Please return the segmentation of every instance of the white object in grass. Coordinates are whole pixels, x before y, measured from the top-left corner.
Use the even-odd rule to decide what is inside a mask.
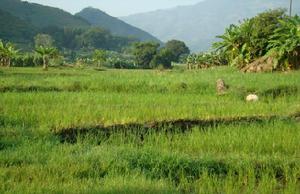
[[[246,97],[246,101],[249,102],[257,102],[259,99],[260,98],[256,95],[254,94],[250,94]]]

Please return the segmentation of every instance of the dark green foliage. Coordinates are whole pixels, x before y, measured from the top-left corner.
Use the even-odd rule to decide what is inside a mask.
[[[175,40],[170,40],[172,41],[168,41],[165,45],[165,48],[169,50],[173,54],[174,58],[171,60],[174,62],[179,62],[180,56],[188,54],[190,54],[190,50],[189,49],[183,41]]]
[[[0,38],[6,41],[10,41],[17,42],[23,46],[27,48],[26,44],[30,43],[32,40],[34,35],[37,31],[37,29],[32,25],[30,23],[23,20],[17,17],[16,17],[9,13],[0,9],[0,24],[1,28],[0,33]]]
[[[94,27],[87,30],[81,34],[75,37],[76,47],[78,48],[93,49],[97,49],[116,50],[121,50],[123,46],[128,46],[137,40],[134,39],[126,38],[112,36],[109,31],[106,30],[98,27]]]
[[[134,45],[133,50],[132,52],[135,57],[135,60],[138,67],[143,68],[158,68],[156,67],[171,68],[172,66],[172,62],[179,62],[179,60],[181,56],[189,53],[190,52],[188,48],[185,44],[184,42],[176,40],[172,40],[168,42],[167,42],[165,46],[159,49],[159,44],[153,42],[137,43]]]
[[[267,48],[270,37],[278,27],[279,20],[286,18],[285,11],[286,10],[279,9],[275,10],[264,12],[249,20],[249,23],[245,22],[245,31],[248,31],[249,35],[244,38],[248,38],[247,43],[252,56],[254,58],[265,55],[268,49]],[[248,32],[244,32],[245,34]]]
[[[94,26],[100,27],[108,30],[114,35],[126,37],[133,37],[143,41],[151,41],[160,42],[158,39],[146,32],[128,24],[124,22],[117,18],[111,16],[100,10],[89,7],[84,9],[80,12],[75,15],[81,17],[82,17]]]
[[[55,45],[62,50],[63,49],[77,50],[78,51],[82,49],[86,50],[91,51],[95,49],[100,49],[120,51],[125,47],[129,46],[133,43],[138,41],[137,39],[131,38],[113,36],[110,32],[104,29],[97,27],[93,27],[88,29],[76,28],[60,28],[53,26],[42,29],[43,33],[51,35],[55,41],[54,40]]]
[[[135,60],[136,64],[138,67],[147,69],[151,68],[150,64],[154,57],[157,53],[157,50],[159,46],[159,44],[152,42],[146,42],[144,43],[136,43],[134,44],[133,55],[135,56]]]
[[[171,68],[172,64],[172,61],[176,61],[176,57],[172,51],[170,49],[166,48],[163,48],[158,51],[158,52],[154,57],[151,62],[151,67],[154,68],[161,66],[168,69]]]
[[[108,41],[106,35],[110,33],[109,32],[103,29],[99,28],[92,28],[88,30],[84,32],[84,33],[77,37],[77,47],[82,48],[101,48],[108,49]]]
[[[161,48],[157,53],[151,62],[151,67],[153,68],[160,67],[160,66],[164,68],[171,68],[172,64],[172,62],[179,62],[181,56],[189,54],[190,52],[189,48],[186,46],[184,42],[177,40],[171,40],[166,43],[164,48]]]
[[[85,29],[81,28],[76,28],[66,27],[62,28],[54,26],[49,26],[44,28],[40,31],[44,34],[48,34],[52,36],[55,41],[55,46],[56,46],[61,49],[64,48],[69,49],[73,49],[77,48],[77,43],[76,38],[85,32]]]

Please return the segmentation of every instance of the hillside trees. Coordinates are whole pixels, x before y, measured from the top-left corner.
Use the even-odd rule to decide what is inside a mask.
[[[143,68],[149,69],[150,68],[156,68],[159,66],[161,66],[165,68],[171,68],[172,62],[179,62],[180,57],[185,54],[187,54],[190,52],[188,47],[186,46],[184,42],[176,40],[172,40],[167,42],[165,46],[160,48],[160,46],[158,43],[150,42],[146,42],[138,43],[134,44],[133,48],[133,52],[132,52],[135,57],[135,60],[138,67]]]
[[[189,49],[183,41],[175,40],[171,40],[166,43],[165,48],[166,49],[170,52],[171,52],[174,57],[172,60],[174,62],[179,62],[179,60],[182,55],[186,55],[190,54],[190,50]]]
[[[30,47],[28,45],[32,46],[32,44],[30,44],[35,33],[37,33],[37,29],[27,21],[26,21],[11,14],[1,9],[0,10],[0,24],[1,28],[0,33],[0,39],[4,40],[5,41],[11,41],[18,44],[25,48],[26,48]]]
[[[86,31],[76,38],[77,46],[80,48],[86,48],[90,49],[95,48],[109,49],[109,40],[108,42],[109,37],[108,33],[106,30],[99,28],[92,28]]]
[[[151,68],[150,64],[154,57],[157,53],[158,47],[159,49],[159,45],[158,43],[150,42],[139,42],[141,43],[136,43],[134,44],[133,53],[137,66],[141,68],[149,69]]]
[[[160,66],[166,69],[170,69],[172,66],[172,61],[175,61],[176,59],[176,57],[173,51],[167,48],[161,48],[153,58],[150,64],[151,68],[155,68]]]

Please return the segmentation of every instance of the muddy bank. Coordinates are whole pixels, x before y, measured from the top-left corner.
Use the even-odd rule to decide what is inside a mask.
[[[118,124],[109,126],[99,125],[83,127],[61,128],[52,129],[51,131],[57,136],[59,137],[61,142],[76,143],[78,136],[84,136],[87,134],[104,137],[109,137],[115,133],[123,133],[124,135],[131,134],[135,135],[140,137],[141,141],[143,141],[144,136],[150,133],[155,133],[159,132],[168,133],[184,133],[190,131],[192,128],[197,127],[201,130],[205,131],[212,127],[216,127],[222,125],[236,125],[252,123],[260,123],[271,122],[277,120],[299,120],[300,116],[300,112],[299,112],[286,116],[270,115],[272,116],[256,116],[240,117],[228,118],[206,119],[200,120],[202,119],[182,119],[166,121],[152,122],[142,124],[138,123]]]

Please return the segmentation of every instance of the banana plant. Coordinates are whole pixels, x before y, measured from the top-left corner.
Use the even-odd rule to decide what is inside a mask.
[[[0,58],[1,66],[5,66],[9,67],[11,66],[11,62],[14,57],[16,57],[19,51],[16,49],[15,48],[13,44],[9,42],[7,43],[6,44],[1,41],[0,42]]]
[[[35,49],[35,52],[42,57],[43,61],[43,69],[46,70],[48,69],[50,59],[51,59],[58,55],[58,53],[57,49],[53,47],[48,47],[40,46]]]
[[[9,43],[6,44],[6,48],[7,64],[6,63],[7,67],[10,67],[11,65],[11,60],[15,57],[16,57],[19,51],[20,50],[16,50],[13,44]]]
[[[222,40],[213,44],[213,48],[217,49],[215,50],[224,53],[227,57],[228,61],[232,62],[233,61],[239,56],[241,44],[243,42],[242,39],[241,32],[239,26],[234,25],[230,25],[229,28],[227,28],[224,34],[224,35],[218,36],[216,37],[222,39]]]
[[[273,57],[275,61],[274,64],[274,68],[277,69],[279,68],[284,70],[285,69],[297,68],[299,67],[300,57],[300,17],[296,16],[293,17],[287,18],[286,18],[280,21],[280,25],[275,31],[273,36],[271,36],[271,40],[269,41],[268,48],[269,50],[268,55]]]

